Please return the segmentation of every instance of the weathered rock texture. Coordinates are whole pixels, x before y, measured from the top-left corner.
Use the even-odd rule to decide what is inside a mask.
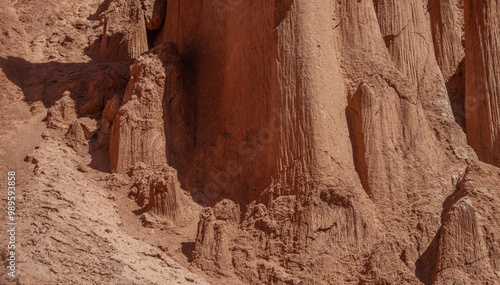
[[[232,268],[232,256],[230,251],[229,244],[231,237],[231,233],[234,233],[239,222],[240,208],[229,200],[223,200],[213,208],[207,208],[201,211],[200,215],[200,219],[198,223],[197,236],[195,243],[195,247],[191,257],[196,260],[198,264],[204,269],[222,272],[226,272]]]
[[[465,118],[465,109],[464,105],[465,95],[465,76],[464,72],[465,42],[464,19],[463,0],[433,0],[428,2],[428,12],[431,16],[431,24],[434,47],[436,59],[445,80],[447,89],[455,120],[464,130],[466,125]]]
[[[104,11],[98,16],[102,18],[104,32],[99,46],[99,50],[97,56],[100,61],[110,61],[129,60],[137,57],[148,50],[148,45],[145,15],[140,0],[106,0],[101,8]]]
[[[107,199],[123,203],[118,197],[126,192],[135,198],[133,221],[148,228],[146,240],[160,227],[162,237],[186,263],[189,255],[192,270],[202,270],[221,284],[225,278],[249,284],[497,284],[500,277],[498,170],[500,102],[497,78],[499,31],[498,7],[495,1],[450,0],[410,1],[386,0],[294,0],[272,1],[214,0],[105,1],[95,13],[103,15],[103,34],[95,61],[114,61],[88,66],[96,83],[75,78],[86,73],[77,71],[68,77],[69,84],[54,84],[29,98],[36,101],[53,90],[54,97],[68,90],[68,96],[44,102],[53,114],[47,120],[62,123],[68,130],[65,140],[83,156],[88,145],[93,167],[99,159],[97,144],[108,150],[111,174],[103,184],[113,192]],[[25,89],[32,90],[46,77],[39,77]],[[192,213],[204,206],[197,221]],[[121,204],[122,213],[130,215],[130,209]],[[41,65],[57,72],[58,65]],[[90,173],[89,168],[78,166],[79,172]],[[131,63],[130,74],[122,70]],[[37,175],[46,170],[34,168]]]
[[[438,233],[439,239],[436,273],[434,283],[439,284],[455,283],[460,282],[467,284],[496,284],[500,277],[498,270],[499,266],[498,261],[499,244],[493,241],[498,237],[494,229],[499,224],[495,213],[497,207],[498,195],[495,184],[499,182],[500,174],[497,168],[479,163],[468,167],[455,192],[445,202],[446,209],[443,213],[443,225]]]
[[[465,11],[466,57],[465,64],[466,92],[465,102],[468,142],[474,149],[482,161],[495,165],[500,167],[500,89],[499,74],[500,58],[498,54],[500,50],[500,40],[498,28],[500,24],[500,4],[496,1],[465,1]]]
[[[463,0],[431,0],[428,4],[428,11],[431,16],[431,24],[434,47],[436,59],[441,69],[443,76],[446,81],[455,73],[458,66],[464,57],[465,56],[464,45],[464,21]]]
[[[178,47],[176,69],[158,73],[148,65],[163,66],[172,59],[145,61],[162,55],[157,47],[136,62],[122,108],[113,125],[118,140],[111,140],[111,156],[113,169],[123,171],[139,160],[151,165],[165,162],[178,168],[181,184],[202,204],[216,207],[201,212],[193,257],[194,263],[206,270],[237,276],[248,283],[287,284],[302,282],[389,284],[400,282],[409,284],[447,282],[449,269],[459,275],[477,270],[467,262],[483,255],[487,241],[480,232],[475,212],[467,199],[442,206],[448,196],[452,194],[465,167],[476,159],[458,122],[464,118],[459,112],[464,103],[459,83],[463,59],[461,5],[459,1],[404,2],[387,0],[330,2],[297,0],[272,3],[264,1],[167,1],[165,22],[155,39],[157,43],[174,42]],[[229,203],[226,198],[241,206],[241,217],[230,222],[218,216],[218,208]],[[125,122],[153,119],[154,127],[135,130]],[[145,132],[158,133],[161,147],[147,146],[153,135],[140,136]],[[158,77],[164,77],[147,90],[142,83]],[[132,90],[142,94],[128,102]],[[473,252],[459,254],[465,247]],[[491,280],[492,268],[484,278]],[[482,278],[468,277],[472,283]],[[164,122],[163,133],[158,122]]]
[[[134,191],[130,193],[135,197],[137,202],[140,206],[144,206],[147,211],[171,223],[171,226],[173,226],[182,220],[180,210],[180,186],[177,177],[177,173],[174,169],[167,167],[162,169],[154,170],[149,169],[144,163],[138,163],[132,167],[129,173],[134,179]]]
[[[182,65],[175,45],[168,43],[158,46],[139,58],[131,68],[131,80],[127,86],[122,106],[114,117],[111,129],[110,144],[111,171],[123,172],[139,161],[153,166],[166,166],[168,154],[170,164],[174,166],[178,156],[186,155],[192,144],[188,120],[191,113],[187,99],[183,90],[183,80]],[[110,103],[109,110],[117,103]],[[105,113],[108,117],[113,114]]]
[[[166,13],[167,0],[141,0],[142,7],[144,10],[146,25],[147,29],[152,30],[157,30],[162,26]]]
[[[0,180],[7,181],[7,172],[15,171],[18,182],[15,202],[17,207],[16,248],[0,247],[0,284],[210,284],[201,277],[189,271],[187,262],[176,262],[169,256],[178,249],[170,245],[162,248],[150,242],[154,232],[145,232],[134,212],[136,204],[127,198],[130,180],[124,175],[109,173],[107,153],[98,147],[96,139],[102,112],[109,100],[116,99],[107,109],[104,119],[112,121],[121,104],[130,71],[130,61],[106,63],[99,63],[89,56],[90,47],[102,32],[96,12],[101,0],[66,1],[62,0],[19,1],[0,1],[0,141]],[[167,168],[158,179],[156,198],[158,212],[173,215],[169,204],[186,196],[183,192],[173,200],[171,180],[177,176]],[[12,249],[16,251],[16,277],[8,275],[6,259]],[[9,235],[1,234],[0,242],[3,246],[9,243]],[[0,210],[7,214],[9,204],[1,202]],[[7,233],[6,223],[1,223],[0,232]],[[166,241],[165,236],[158,234],[158,241]],[[191,210],[183,208],[182,216]],[[110,144],[104,138],[102,145]],[[108,52],[112,56],[116,50]]]

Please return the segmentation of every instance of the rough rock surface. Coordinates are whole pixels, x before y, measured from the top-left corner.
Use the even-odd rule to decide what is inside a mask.
[[[426,0],[412,1],[382,0],[279,0],[275,1],[211,0],[130,0],[82,1],[73,6],[63,1],[35,1],[19,0],[0,4],[0,82],[6,94],[0,97],[2,142],[0,170],[20,169],[20,242],[19,277],[11,282],[158,284],[183,283],[254,284],[498,284],[500,279],[499,188],[499,103],[498,78],[500,29],[497,3],[493,0]],[[32,135],[33,141],[20,138],[20,132]]]
[[[135,197],[137,203],[145,209],[149,213],[159,218],[155,220],[163,220],[164,224],[171,227],[185,223],[181,210],[182,206],[180,197],[181,191],[179,183],[177,179],[177,173],[175,169],[168,167],[156,170],[152,170],[143,163],[138,163],[133,166],[129,173],[134,180],[133,190],[130,194]],[[155,217],[149,216],[142,217],[144,225],[150,223],[147,220]]]
[[[108,155],[97,147],[96,139],[101,113],[108,100],[117,94],[119,105],[128,80],[129,63],[96,64],[86,55],[87,49],[102,32],[97,19],[91,16],[98,10],[100,1],[22,1],[0,1],[0,84],[2,91],[0,98],[1,181],[6,180],[7,171],[15,170],[17,182],[16,202],[18,223],[16,241],[16,278],[9,276],[5,266],[8,236],[0,234],[1,284],[208,284],[204,279],[190,272],[170,257],[173,253],[146,239],[154,234],[130,230],[136,223],[142,228],[138,218],[124,201],[128,201],[127,194],[121,187],[130,187],[128,178],[109,174]],[[0,206],[3,213],[7,213],[6,195]],[[1,231],[6,232],[6,223],[2,222]]]
[[[157,30],[162,26],[166,13],[167,0],[141,0],[142,8],[144,9],[146,25],[147,29],[152,30]]]
[[[191,257],[199,266],[205,270],[211,270],[226,273],[232,268],[232,256],[230,251],[229,244],[231,238],[230,234],[234,232],[240,220],[240,210],[238,206],[230,200],[222,200],[213,208],[205,208],[200,213],[200,219],[198,223],[197,237],[195,243],[194,251],[192,252]]]
[[[464,45],[464,28],[465,24],[464,19],[464,0],[430,0],[428,6],[429,12],[431,16],[431,23],[434,48],[437,62],[441,69],[443,76],[446,81],[456,72],[458,66],[465,56]]]
[[[103,33],[98,52],[97,57],[100,61],[116,61],[134,59],[144,52],[148,50],[148,44],[144,13],[140,0],[105,0],[101,7],[99,16],[102,20],[103,28]]]
[[[168,158],[170,165],[175,165],[177,156],[184,155],[191,145],[186,116],[185,97],[183,90],[182,65],[175,45],[171,43],[166,43],[156,47],[149,52],[141,56],[134,64],[131,69],[131,80],[127,86],[123,103],[113,121],[110,140],[110,158],[112,171],[123,172],[127,170],[135,163],[142,162],[152,166],[165,166]]]
[[[500,49],[500,40],[497,27],[500,23],[500,4],[496,1],[465,1],[465,13],[466,52],[465,65],[465,78],[466,82],[465,97],[465,105],[467,125],[467,135],[469,143],[477,153],[480,160],[500,167],[500,84],[498,79],[500,59],[497,55]]]
[[[21,241],[19,256],[24,268],[22,276],[23,284],[50,283],[70,283],[89,284],[93,282],[117,284],[160,284],[167,280],[173,284],[206,284],[204,280],[186,271],[157,248],[152,247],[132,238],[120,228],[123,223],[107,193],[96,183],[85,178],[86,174],[77,168],[77,163],[81,158],[72,150],[49,138],[25,159],[33,165],[33,179],[27,184],[22,196],[17,197],[26,205],[37,203],[37,207],[22,208],[19,213],[21,219],[29,219],[29,223],[23,223],[18,233]],[[64,160],[53,160],[54,156],[62,157]],[[141,274],[146,269],[148,274]],[[187,279],[194,280],[190,283]]]
[[[50,107],[47,111],[46,121],[48,126],[54,128],[58,127],[63,129],[68,127],[69,123],[73,122],[78,116],[77,111],[77,106],[75,101],[71,99],[68,92],[66,92],[61,99],[55,102],[54,106]]]

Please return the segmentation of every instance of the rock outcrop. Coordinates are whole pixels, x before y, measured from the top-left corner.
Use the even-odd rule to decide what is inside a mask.
[[[104,148],[109,148],[110,142],[110,137],[114,118],[115,118],[118,113],[119,109],[122,104],[123,99],[119,94],[115,94],[112,99],[107,101],[106,105],[102,113],[101,123],[101,127],[98,134],[97,141],[99,145]]]
[[[232,235],[234,235],[239,222],[239,217],[240,211],[239,207],[229,200],[223,200],[213,208],[207,208],[201,211],[198,226],[194,250],[191,255],[192,260],[196,260],[196,264],[205,270],[219,271],[227,274],[232,268],[233,260],[229,245]]]
[[[466,37],[465,82],[466,87],[465,96],[465,105],[467,128],[467,136],[469,144],[476,152],[480,160],[500,167],[500,83],[498,79],[500,73],[497,69],[500,64],[500,59],[497,55],[500,51],[500,39],[497,28],[500,24],[500,4],[496,1],[477,1],[465,0],[465,33]]]
[[[76,119],[78,115],[77,110],[77,105],[75,101],[70,97],[71,92],[67,91],[63,93],[62,98],[55,102],[54,106],[53,106],[47,110],[46,120],[48,127],[53,128],[60,128],[64,129],[68,128],[71,123]]]
[[[446,82],[455,73],[460,63],[463,59],[465,55],[464,46],[464,19],[463,0],[431,0],[428,4],[428,11],[431,17],[431,24],[434,47],[435,55],[438,64]]]
[[[151,30],[155,30],[160,29],[162,25],[166,14],[167,0],[141,0],[142,7],[144,11],[145,16],[145,20],[147,29]]]
[[[138,162],[143,162],[154,167],[167,165],[167,155],[182,155],[189,145],[186,141],[189,134],[185,121],[186,111],[182,103],[186,100],[183,88],[182,66],[175,45],[167,43],[158,46],[139,58],[131,68],[131,79],[126,89],[123,103],[113,121],[110,139],[110,159],[112,171],[124,172],[134,164]]]
[[[437,250],[437,262],[433,284],[443,284],[461,282],[467,284],[495,284],[500,277],[498,270],[499,246],[496,241],[498,237],[494,229],[498,224],[496,214],[499,196],[495,190],[500,179],[500,173],[498,169],[481,163],[468,167],[465,173],[457,185],[457,190],[443,203],[447,208],[443,213],[443,223],[438,233],[439,243]]]
[[[68,129],[66,134],[67,144],[71,146],[75,151],[85,153],[89,151],[89,141],[99,130],[99,125],[97,121],[93,119],[87,117],[83,117],[75,120],[71,123]]]
[[[140,0],[106,0],[101,6],[102,11],[99,16],[102,20],[103,27],[104,31],[100,42],[97,57],[101,61],[106,62],[113,61],[130,60],[136,58],[140,55],[148,50],[148,43],[145,17]]]
[[[87,246],[89,238],[123,236],[135,254],[144,242],[153,245],[218,283],[271,284],[496,284],[500,278],[499,189],[500,179],[500,91],[497,68],[500,64],[500,6],[493,0],[433,0],[409,1],[387,0],[252,0],[107,0],[84,21],[70,20],[71,33],[56,33],[47,39],[49,51],[36,39],[27,47],[41,55],[89,42],[85,50],[88,63],[49,62],[60,57],[44,57],[37,64],[15,58],[0,58],[0,67],[8,67],[7,77],[15,78],[27,102],[42,101],[31,112],[49,107],[46,118],[50,133],[43,133],[44,144],[25,160],[34,164],[34,181],[44,192],[28,192],[43,200],[46,193],[54,196],[56,207],[44,202],[38,218],[88,220],[109,229],[82,239]],[[153,265],[152,279],[140,275],[127,254],[119,250],[120,256],[97,263],[106,270],[97,281],[117,282],[140,276],[154,283],[167,271]],[[148,250],[139,261],[169,263],[161,252]],[[55,233],[43,241],[59,245],[76,244]],[[95,212],[111,216],[113,225],[83,210],[106,205]],[[0,31],[0,42],[19,38],[10,29]],[[133,269],[134,273],[118,271],[119,278],[107,277],[108,271]],[[63,193],[56,189],[74,181],[75,188]],[[83,256],[97,261],[96,250],[88,250]],[[33,77],[17,78],[29,66]],[[99,245],[109,252],[114,248],[99,238]],[[51,251],[60,263],[68,255]],[[82,219],[69,215],[73,205]],[[50,150],[61,156],[49,162]],[[114,241],[123,250],[123,241]],[[64,168],[66,158],[71,169]],[[67,172],[69,180],[59,176]]]
[[[456,45],[460,31],[450,21],[437,27],[436,13],[449,13],[435,10],[432,18],[423,4],[381,1],[342,1],[338,3],[323,1],[279,1],[274,5],[262,2],[249,3],[238,1],[224,3],[181,5],[180,1],[169,1],[164,25],[155,41],[174,41],[185,58],[185,68],[196,70],[190,90],[195,99],[196,144],[191,158],[184,158],[184,163],[190,166],[181,177],[187,188],[204,196],[203,202],[212,206],[225,197],[246,206],[236,235],[208,209],[200,217],[194,262],[213,264],[204,269],[217,271],[228,268],[249,283],[294,282],[295,278],[311,283],[318,278],[332,282],[355,280],[362,282],[394,283],[399,279],[409,284],[428,283],[427,275],[432,275],[439,261],[426,253],[437,246],[435,237],[441,226],[442,201],[456,186],[440,177],[452,177],[461,171],[464,163],[475,159],[454,116],[446,84],[459,67],[461,48],[443,51],[449,41]],[[436,28],[452,30],[456,33],[436,44]],[[339,262],[344,258],[354,258],[356,264],[345,267]],[[346,272],[358,266],[361,276],[355,277]],[[260,57],[262,65],[250,59],[249,55]],[[219,109],[207,111],[206,106],[218,105]],[[231,254],[232,264],[227,267],[227,254]],[[213,257],[217,249],[223,254],[218,259]],[[377,232],[392,233],[383,239]],[[259,114],[258,119],[249,120],[251,114]],[[260,98],[249,103],[248,98]],[[338,271],[324,270],[333,267]]]
[[[130,194],[135,197],[136,202],[148,212],[141,217],[143,225],[149,227],[172,228],[176,226],[185,224],[184,218],[182,214],[182,208],[180,194],[181,189],[177,176],[176,170],[169,167],[154,170],[144,163],[137,163],[131,169],[129,173],[134,179],[133,190]]]

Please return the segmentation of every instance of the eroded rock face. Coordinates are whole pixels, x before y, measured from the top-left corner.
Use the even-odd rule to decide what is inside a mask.
[[[140,0],[106,0],[103,9],[104,11],[99,15],[102,20],[104,32],[100,43],[97,56],[99,60],[105,62],[112,61],[129,60],[137,57],[148,50],[148,45],[146,29],[146,24],[144,14]]]
[[[181,155],[190,146],[186,141],[189,136],[185,119],[187,110],[183,108],[185,102],[182,79],[182,66],[175,45],[167,43],[157,47],[139,58],[131,68],[131,79],[126,89],[123,103],[113,121],[110,140],[110,159],[112,171],[123,172],[139,161],[154,167],[166,165],[168,154]]]
[[[198,223],[197,236],[195,243],[195,248],[191,256],[192,259],[196,260],[196,264],[205,270],[209,270],[223,272],[228,272],[232,267],[232,255],[230,251],[229,243],[236,230],[239,220],[240,211],[239,206],[229,200],[223,200],[217,204],[214,208],[206,208],[201,211],[200,215],[200,219]]]
[[[119,47],[109,60],[126,60],[136,57],[124,95],[114,84],[122,77],[110,69],[77,109],[83,114],[102,114],[98,143],[108,148],[112,172],[128,173],[135,179],[132,195],[146,212],[141,218],[144,226],[172,228],[182,223],[184,207],[180,193],[207,207],[199,216],[192,261],[204,270],[237,277],[249,284],[444,284],[461,280],[472,283],[493,282],[498,277],[499,257],[496,210],[498,169],[478,163],[459,124],[467,127],[469,140],[482,160],[495,164],[498,126],[494,70],[497,28],[483,19],[498,19],[493,1],[466,3],[466,34],[483,44],[476,47],[469,42],[464,52],[462,45],[462,8],[460,0],[405,1],[387,0],[361,1],[296,0],[284,1],[215,1],[167,1],[134,1],[107,1],[101,57],[111,52],[109,46]],[[84,143],[97,130],[85,132],[84,125],[70,116],[68,138]],[[143,54],[145,29],[159,29],[154,41],[158,45]],[[469,101],[480,102],[476,111],[462,98],[467,88]],[[103,94],[100,89],[116,89]]]
[[[478,224],[474,207],[471,201],[467,198],[463,198],[455,204],[451,208],[446,215],[443,225],[441,229],[438,262],[438,269],[439,275],[445,275],[445,271],[458,271],[469,264],[480,263],[472,267],[478,266],[480,269],[488,264],[483,260],[486,255],[485,248],[483,244],[484,240]],[[470,277],[465,280],[458,276],[454,279],[457,281],[460,280],[463,282],[468,279],[471,283]]]
[[[124,76],[121,70],[127,63],[117,64],[120,67],[116,70],[111,66],[104,65],[100,68],[97,69],[88,82],[85,82],[83,86],[75,87],[79,89],[83,89],[84,102],[79,104],[78,110],[81,115],[90,115],[102,112],[106,105],[106,102],[114,97],[117,93],[121,94],[123,93],[128,80],[128,75]]]
[[[70,97],[71,92],[65,92],[62,98],[57,101],[47,112],[46,119],[48,127],[55,128],[60,128],[64,129],[68,127],[70,123],[71,123],[76,119],[78,115],[76,102]]]
[[[107,101],[106,105],[102,113],[101,123],[101,127],[98,134],[97,141],[99,145],[104,148],[109,148],[110,142],[110,138],[113,121],[118,113],[119,109],[122,104],[122,99],[119,94],[115,94],[112,99]]]
[[[185,224],[184,218],[182,214],[182,208],[180,196],[180,184],[177,178],[177,171],[170,167],[166,167],[159,169],[151,169],[151,167],[143,163],[137,163],[130,170],[129,175],[133,177],[134,181],[133,185],[133,189],[130,195],[134,197],[137,203],[147,211],[141,218],[144,226],[149,227],[171,228]]]
[[[431,24],[434,47],[437,62],[441,69],[443,76],[446,82],[455,73],[460,63],[463,59],[465,55],[464,46],[464,21],[463,0],[431,0],[428,4],[428,11],[431,16]]]
[[[83,117],[75,120],[71,123],[67,131],[65,136],[68,141],[67,144],[71,146],[75,150],[78,152],[88,152],[89,140],[96,134],[99,129],[99,125],[97,121],[93,119],[87,117]]]
[[[464,130],[466,125],[465,118],[465,76],[464,72],[465,44],[465,24],[464,17],[463,0],[433,0],[428,2],[428,13],[430,13],[433,42],[436,59],[445,80],[447,89],[455,120]]]
[[[249,282],[292,282],[296,276],[307,283],[321,276],[322,280],[348,280],[348,268],[337,264],[341,256],[354,256],[361,273],[360,282],[393,283],[402,277],[408,285],[427,281],[425,275],[435,270],[439,259],[426,253],[437,247],[435,237],[441,226],[442,201],[456,186],[441,179],[459,173],[463,162],[475,159],[455,118],[448,96],[446,83],[460,64],[459,29],[448,22],[438,27],[421,2],[406,3],[395,1],[344,1],[338,3],[295,1],[278,1],[271,17],[268,4],[257,5],[235,1],[213,6],[221,22],[241,22],[240,28],[231,28],[208,16],[210,8],[200,4],[182,6],[178,1],[169,1],[166,22],[157,40],[172,40],[178,42],[180,54],[189,54],[197,73],[192,92],[196,94],[197,105],[196,132],[197,146],[185,180],[188,186],[210,185],[201,191],[213,202],[231,196],[234,201],[249,205],[243,213],[238,237],[227,233],[227,225],[207,209],[200,218],[195,261],[203,264],[216,248],[231,254],[233,261],[229,268]],[[255,48],[268,65],[252,67],[256,76],[267,75],[264,81],[242,80],[246,73],[236,63],[250,62],[244,50]],[[267,89],[273,91],[245,108],[225,108]],[[261,110],[259,120],[246,122],[247,114],[263,101],[274,109],[271,114]],[[450,39],[442,39],[435,51],[436,28],[455,30]],[[260,32],[258,36],[242,39],[238,36],[247,25]],[[211,258],[209,270],[225,268],[226,255],[219,260]],[[222,162],[234,161],[240,172],[231,176]],[[271,130],[268,143],[260,143],[258,133],[266,128]],[[228,113],[209,113],[203,108],[215,103]],[[243,16],[242,11],[256,11],[251,19]],[[390,238],[380,238],[379,232],[393,233]],[[456,45],[452,50],[443,50],[449,41]],[[409,223],[420,226],[402,231]],[[296,273],[298,268],[309,268],[309,272]],[[204,20],[204,25],[189,20],[194,18]],[[169,18],[169,11],[183,10]],[[218,90],[217,97],[207,95]],[[240,132],[248,133],[249,137],[241,137]],[[266,262],[256,257],[265,255]],[[250,173],[242,178],[238,173]],[[336,267],[336,272],[324,269]],[[325,29],[317,27],[315,20]],[[360,179],[345,179],[356,176]]]
[[[474,1],[466,0],[465,5],[465,21],[466,45],[465,74],[466,83],[465,104],[467,127],[467,136],[469,144],[474,148],[480,160],[500,167],[500,84],[498,80],[499,73],[497,69],[500,63],[500,59],[497,55],[500,51],[500,41],[497,28],[500,24],[500,7],[497,1]]]
[[[142,8],[144,9],[145,19],[147,29],[154,30],[161,28],[166,14],[167,0],[141,0]]]
[[[500,177],[498,169],[482,163],[478,163],[467,168],[466,172],[458,184],[457,189],[447,200],[445,204],[446,209],[443,213],[443,223],[439,232],[439,245],[437,249],[437,264],[433,284],[446,284],[452,282],[461,282],[465,284],[495,283],[500,277],[498,273],[499,247],[497,242],[498,236],[493,228],[498,226],[495,212],[497,208],[499,196],[495,189]]]

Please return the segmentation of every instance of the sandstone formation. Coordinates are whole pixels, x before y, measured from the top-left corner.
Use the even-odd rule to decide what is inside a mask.
[[[497,205],[484,201],[498,201],[498,195],[495,184],[499,181],[498,169],[479,163],[469,167],[460,181],[454,194],[445,201],[447,208],[443,214],[443,223],[439,233],[439,245],[437,255],[437,262],[435,284],[446,284],[452,282],[463,282],[471,284],[494,284],[498,282],[499,278],[497,258],[499,245],[492,241],[497,239],[493,229],[498,223],[494,217]],[[490,171],[495,171],[497,175],[489,176]]]
[[[163,23],[166,12],[167,0],[141,0],[142,7],[144,10],[146,25],[147,29],[152,30],[156,30],[160,28]]]
[[[99,46],[98,57],[99,61],[112,61],[129,60],[137,57],[148,50],[148,43],[146,29],[144,12],[140,0],[106,0],[102,7],[103,11],[99,16],[102,20],[104,32]]]
[[[228,227],[235,227],[239,221],[232,221],[234,214],[239,215],[239,208],[234,209],[237,211],[229,211],[232,209],[215,209],[207,208],[201,211],[194,251],[192,253],[192,258],[197,261],[197,264],[206,270],[210,270],[223,272],[232,268],[232,256],[229,247],[229,242],[231,229]],[[224,214],[229,215],[229,217],[220,216]],[[224,200],[228,203],[232,203],[230,201]],[[230,206],[234,207],[234,203]]]
[[[118,112],[120,107],[122,103],[122,99],[119,94],[115,94],[112,99],[107,101],[106,105],[102,112],[101,127],[99,131],[97,139],[100,146],[104,148],[108,148],[110,144],[110,137],[112,128],[113,121]]]
[[[451,105],[456,122],[465,130],[466,126],[465,115],[465,76],[464,72],[465,44],[465,32],[464,11],[463,0],[437,0],[428,2],[428,12],[431,18],[431,24],[434,49],[437,62],[440,68],[445,81]]]
[[[500,59],[497,55],[500,48],[500,41],[497,28],[500,22],[499,5],[496,1],[465,1],[465,27],[466,41],[465,78],[466,82],[465,103],[467,126],[467,135],[470,146],[474,148],[480,160],[500,167],[500,85],[498,81],[498,73],[497,69],[500,63]]]
[[[165,137],[165,117],[163,105],[166,99],[168,103],[174,97],[180,83],[179,66],[180,62],[174,46],[170,44],[166,44],[157,47],[141,57],[136,61],[131,69],[131,80],[127,86],[123,103],[113,121],[110,140],[110,153],[111,167],[112,171],[124,172],[134,164],[138,162],[144,162],[152,166],[162,166],[166,164],[166,151],[167,143]]]
[[[34,222],[23,227],[23,233],[36,232],[36,239],[22,238],[24,254],[23,265],[33,266],[39,274],[28,274],[24,282],[201,283],[205,281],[172,262],[167,255],[214,284],[498,284],[500,279],[499,185],[500,181],[500,90],[498,86],[500,8],[495,1],[451,0],[408,1],[388,0],[278,0],[274,1],[212,0],[106,0],[79,7],[70,20],[59,14],[60,28],[37,37],[28,27],[35,27],[25,9],[39,4],[19,0],[27,5],[0,4],[21,16],[10,24],[0,18],[0,46],[20,45],[15,28],[31,38],[22,58],[13,57],[13,49],[0,50],[0,83],[6,84],[5,113],[0,118],[6,122],[16,121],[16,112],[30,107],[11,129],[0,124],[8,143],[17,131],[27,130],[38,138],[38,146],[31,144],[13,154],[0,148],[0,156],[12,161],[34,148],[21,167],[31,189],[23,193],[23,215],[35,215]],[[47,129],[30,128],[29,123],[42,121],[46,111]],[[95,263],[95,267],[79,261],[74,251]],[[73,11],[60,0],[52,6]],[[45,256],[38,251],[42,245],[49,254]],[[80,239],[72,231],[85,234]]]
[[[85,284],[92,283],[131,284],[137,283],[146,284],[160,284],[165,282],[175,284],[208,284],[205,280],[191,273],[172,260],[161,250],[133,238],[121,228],[123,221],[106,192],[96,180],[89,180],[85,178],[90,173],[84,173],[77,169],[77,163],[81,158],[73,151],[52,138],[48,138],[41,143],[40,147],[28,155],[25,160],[29,162],[32,179],[26,188],[23,199],[25,204],[37,204],[38,206],[23,209],[20,213],[23,217],[30,218],[29,222],[18,228],[18,237],[23,236],[23,247],[19,246],[18,256],[23,265],[21,279],[25,284],[56,283],[66,284],[73,283]],[[6,276],[1,280],[9,280],[10,276]],[[64,160],[54,159],[61,156]]]
[[[63,128],[67,128],[69,124],[76,119],[78,115],[77,112],[77,106],[75,101],[69,97],[70,92],[65,92],[62,98],[57,101],[52,107],[47,110],[47,115],[46,117],[47,125],[54,128],[56,127]]]
[[[430,12],[433,41],[436,59],[441,69],[443,76],[446,81],[456,72],[458,66],[465,56],[464,45],[464,12],[463,10],[464,0],[430,0],[428,6],[428,14]]]
[[[135,197],[138,204],[151,214],[155,215],[165,222],[171,224],[168,226],[172,227],[183,222],[181,210],[180,187],[175,169],[169,168],[154,170],[149,169],[144,163],[139,163],[134,165],[129,173],[134,179],[133,190],[130,194]]]

